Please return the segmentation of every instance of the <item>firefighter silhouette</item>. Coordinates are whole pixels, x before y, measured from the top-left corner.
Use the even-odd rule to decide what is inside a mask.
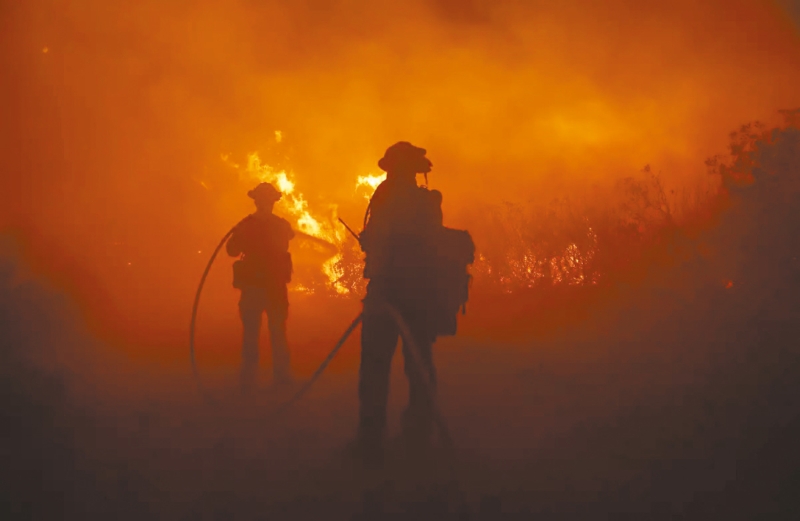
[[[236,227],[226,245],[227,253],[233,257],[242,257],[234,263],[234,286],[242,291],[239,303],[240,316],[243,327],[241,376],[242,390],[246,392],[252,389],[256,380],[259,358],[259,339],[263,313],[267,315],[270,335],[274,378],[276,383],[284,384],[292,382],[289,352],[286,335],[286,324],[289,306],[287,288],[292,276],[292,261],[288,243],[296,235],[289,222],[273,213],[274,205],[283,195],[270,183],[261,183],[247,194],[255,203],[256,211],[245,219]]]
[[[474,246],[467,232],[445,228],[443,222],[441,192],[417,185],[416,175],[429,173],[433,164],[426,158],[426,150],[403,141],[389,147],[378,164],[387,174],[386,180],[378,186],[369,204],[360,241],[365,257],[364,277],[369,280],[364,300],[358,392],[360,407],[356,441],[349,446],[352,455],[366,465],[380,465],[382,461],[391,363],[398,341],[402,337],[400,324],[386,306],[391,306],[405,323],[417,353],[411,353],[412,347],[406,339],[402,339],[404,366],[409,386],[409,401],[402,418],[402,439],[412,455],[424,454],[431,444],[434,424],[433,400],[436,387],[436,374],[432,349],[437,336],[455,334],[456,315],[466,302],[469,278],[466,266],[473,262]]]

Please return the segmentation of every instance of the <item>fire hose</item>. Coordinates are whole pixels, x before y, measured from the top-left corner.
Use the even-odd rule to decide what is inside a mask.
[[[405,320],[396,308],[381,298],[379,303],[390,315],[394,320],[411,355],[412,361],[416,366],[422,376],[423,384],[433,409],[434,419],[440,435],[442,444],[451,456],[452,455],[453,443],[449,430],[439,407],[430,374],[422,361],[418,347]],[[197,367],[195,355],[195,334],[197,313],[201,294],[207,276],[217,255],[225,243],[242,221],[240,221],[226,233],[212,254],[201,278],[196,294],[191,317],[189,347],[191,364],[194,378],[199,391],[206,401],[212,404],[216,403],[203,385]],[[352,322],[323,362],[308,381],[288,400],[272,411],[268,416],[272,419],[284,412],[301,398],[313,385],[321,375],[355,329],[364,320],[361,312]]]
[[[428,396],[433,410],[434,420],[438,429],[443,446],[450,452],[453,448],[453,442],[449,429],[439,408],[435,390],[432,383],[431,375],[422,361],[419,349],[407,324],[396,308],[383,299],[380,304],[390,315],[398,327],[411,355],[412,362],[421,374],[425,392]],[[304,395],[321,375],[350,335],[363,320],[363,312],[353,321],[326,358],[309,380],[298,392],[268,415],[271,419],[284,412]]]
[[[201,278],[196,294],[193,306],[190,327],[190,332],[189,345],[191,365],[195,381],[202,396],[210,403],[215,403],[210,394],[207,392],[202,384],[197,367],[195,356],[194,339],[195,339],[196,319],[200,298],[205,281],[216,257],[219,252],[228,239],[239,225],[245,220],[243,219],[227,232],[214,250]]]

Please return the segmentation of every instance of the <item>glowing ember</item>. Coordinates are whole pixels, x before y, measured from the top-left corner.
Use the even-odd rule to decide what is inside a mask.
[[[518,290],[528,290],[544,284],[551,285],[596,285],[600,277],[593,263],[598,250],[598,239],[592,228],[588,227],[582,232],[583,236],[579,242],[568,242],[562,249],[549,247],[543,242],[521,232],[525,227],[518,226],[519,216],[508,215],[502,218],[499,228],[507,227],[508,236],[498,229],[495,245],[477,254],[472,270],[475,280],[487,287],[493,287],[505,293],[512,293]]]

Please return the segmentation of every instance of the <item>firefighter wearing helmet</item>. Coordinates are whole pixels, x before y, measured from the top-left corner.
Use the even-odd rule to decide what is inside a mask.
[[[387,149],[377,165],[388,174],[386,180],[378,186],[369,204],[362,233],[359,238],[365,257],[364,277],[369,280],[364,302],[358,392],[360,407],[356,441],[350,446],[351,453],[367,465],[380,465],[382,461],[391,363],[399,338],[403,340],[402,345],[405,370],[409,385],[409,402],[402,418],[402,439],[411,456],[425,454],[430,446],[434,424],[434,398],[436,375],[432,354],[433,343],[441,334],[454,334],[442,320],[444,307],[442,295],[449,293],[442,283],[448,276],[441,271],[448,254],[441,249],[449,236],[442,223],[442,193],[417,184],[416,174],[428,174],[433,167],[424,150],[407,142],[398,142]],[[471,263],[474,247],[467,233],[453,230],[456,234],[466,263]],[[413,346],[405,339],[395,315],[387,310],[386,303],[401,316],[413,341]]]
[[[274,379],[277,384],[291,383],[290,359],[286,335],[286,324],[289,306],[287,288],[292,276],[292,260],[289,251],[289,242],[296,235],[289,222],[273,213],[274,204],[283,196],[271,183],[261,183],[247,194],[255,203],[256,211],[241,222],[234,230],[226,245],[227,254],[241,258],[234,263],[234,286],[242,291],[239,303],[240,316],[243,328],[241,378],[242,391],[249,392],[255,384],[259,359],[259,343],[262,315],[266,312],[270,334]]]

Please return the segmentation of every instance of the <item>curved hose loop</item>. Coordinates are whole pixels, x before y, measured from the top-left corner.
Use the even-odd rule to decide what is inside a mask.
[[[214,250],[201,278],[196,294],[193,306],[190,327],[190,337],[189,341],[190,359],[193,373],[199,392],[209,404],[217,404],[202,384],[196,362],[194,345],[197,313],[201,294],[206,279],[216,257],[223,246],[244,219],[228,231]],[[359,314],[354,320],[329,354],[311,378],[293,397],[271,413],[270,416],[276,416],[283,412],[303,396],[322,374],[342,346],[362,320],[362,314]]]
[[[449,455],[452,469],[454,446],[450,432],[439,407],[436,393],[431,382],[431,376],[421,361],[418,347],[404,319],[397,309],[386,301],[382,299],[382,303],[396,323],[404,340],[410,349],[413,361],[422,375],[425,387],[433,408],[434,416],[443,444]],[[190,358],[193,374],[199,390],[208,403],[215,404],[214,400],[202,384],[196,364],[194,344],[197,312],[202,291],[205,281],[215,258],[225,243],[242,221],[240,221],[226,233],[214,251],[202,275],[194,301],[190,326]],[[274,417],[284,412],[301,398],[313,385],[321,375],[355,329],[363,321],[363,311],[353,321],[332,350],[311,378],[295,395],[272,412],[269,416]]]
[[[196,321],[200,298],[204,284],[213,263],[217,255],[223,246],[236,229],[244,220],[243,219],[228,231],[222,239],[212,254],[210,259],[201,278],[196,294],[193,306],[190,327],[190,336],[189,341],[190,359],[193,373],[198,389],[208,403],[214,404],[215,402],[211,396],[206,390],[202,384],[196,364],[194,342],[195,337]]]

